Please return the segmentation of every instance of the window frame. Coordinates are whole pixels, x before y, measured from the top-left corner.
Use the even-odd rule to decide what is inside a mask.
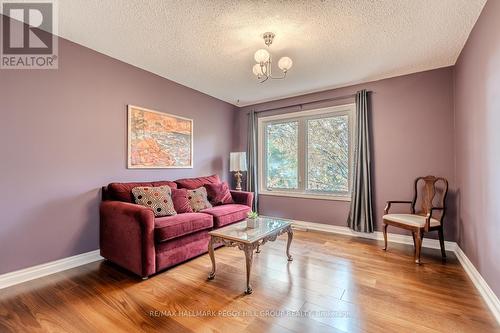
[[[268,116],[258,117],[257,123],[258,127],[258,158],[259,194],[274,196],[305,198],[329,200],[346,201],[351,201],[353,163],[355,128],[356,117],[355,116],[355,103],[335,106]],[[329,116],[341,116],[347,114],[349,125],[349,159],[348,190],[346,193],[342,192],[325,192],[321,191],[307,190],[308,178],[308,153],[307,149],[308,143],[308,126],[307,121],[312,119],[325,118]],[[298,121],[298,143],[297,148],[298,162],[297,179],[298,189],[267,189],[267,178],[267,125],[271,123],[275,124]]]

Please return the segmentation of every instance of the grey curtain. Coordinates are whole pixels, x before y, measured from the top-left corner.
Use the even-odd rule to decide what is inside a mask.
[[[258,189],[257,150],[257,119],[255,111],[251,110],[248,117],[248,130],[247,153],[247,191],[254,193],[253,210],[258,212]]]
[[[371,176],[370,171],[371,167],[370,150],[370,139],[368,115],[368,98],[366,89],[356,93],[356,135],[354,141],[355,148],[354,153],[354,162],[353,173],[352,194],[349,217],[347,222],[349,227],[354,230],[360,232],[374,232],[373,220],[372,201]]]

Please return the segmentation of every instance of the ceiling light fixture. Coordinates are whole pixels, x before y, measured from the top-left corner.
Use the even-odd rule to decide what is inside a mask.
[[[254,53],[254,58],[257,63],[252,68],[254,75],[256,75],[261,84],[269,79],[284,79],[288,71],[293,66],[293,61],[288,57],[282,57],[278,62],[278,66],[283,73],[281,77],[274,77],[272,74],[272,58],[270,53],[265,49],[260,49]],[[269,48],[273,41],[275,34],[271,32],[267,32],[263,34],[263,38],[266,45]]]

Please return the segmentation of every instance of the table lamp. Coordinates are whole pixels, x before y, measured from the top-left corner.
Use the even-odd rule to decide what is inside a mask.
[[[246,158],[246,152],[231,152],[230,155],[230,170],[231,172],[235,172],[234,176],[236,180],[236,188],[234,188],[238,191],[241,191],[242,189],[241,185],[242,181],[242,171],[247,171]]]

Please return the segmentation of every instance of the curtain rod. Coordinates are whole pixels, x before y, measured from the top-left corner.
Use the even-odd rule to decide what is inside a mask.
[[[273,111],[291,108],[299,106],[301,110],[304,106],[314,104],[326,102],[351,98],[356,96],[356,94],[348,94],[350,95],[346,95],[329,98],[314,101],[297,104],[294,104],[276,108],[269,108],[261,110],[253,110],[257,113],[269,111]],[[367,93],[371,93],[373,91],[367,91]],[[249,114],[249,112],[246,113]]]

